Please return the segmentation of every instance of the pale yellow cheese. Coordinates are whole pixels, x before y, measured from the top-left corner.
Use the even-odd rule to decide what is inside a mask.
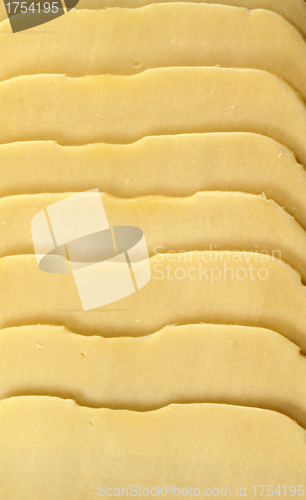
[[[30,36],[28,31],[7,35],[8,21],[0,26],[1,45],[0,50],[0,81],[24,74],[61,73],[73,77],[90,75],[111,74],[127,75],[137,73],[147,69],[172,66],[219,66],[231,68],[255,68],[268,71],[280,77],[290,84],[306,98],[306,42],[297,30],[280,16],[275,13],[264,10],[249,11],[245,9],[221,5],[182,3],[172,4],[152,4],[140,9],[110,9],[98,11],[74,10],[67,16],[62,16],[53,22],[51,32],[49,22],[32,30]]]
[[[187,198],[172,198],[160,196],[146,196],[141,198],[127,199],[114,198],[106,194],[101,194],[102,201],[110,226],[132,226],[141,228],[145,236],[150,257],[160,253],[199,250],[234,250],[258,252],[284,260],[299,272],[306,284],[306,232],[297,222],[275,203],[259,196],[242,193],[220,192],[202,192]],[[53,203],[73,195],[73,192],[64,194],[50,194],[13,196],[0,199],[0,228],[1,232],[0,249],[0,257],[11,255],[35,253],[31,230],[31,223],[36,214]]]
[[[222,0],[186,0],[184,1],[195,3],[200,3],[219,4],[235,6],[250,9],[267,9],[279,13],[294,24],[306,35],[306,8],[304,0]],[[118,7],[137,8],[154,3],[163,3],[165,0],[80,0],[76,6],[76,9],[99,9],[109,7]],[[170,3],[179,1],[181,0],[166,0]]]
[[[0,399],[20,395],[47,395],[73,399],[84,406],[147,411],[173,403],[224,403],[264,408],[278,411],[292,418],[306,429],[306,358],[300,355],[298,348],[283,337],[271,330],[237,326],[199,324],[165,328],[158,332],[142,338],[127,338],[107,339],[99,337],[86,337],[69,332],[64,327],[42,326],[33,326],[10,328],[0,331]]]
[[[290,151],[279,143],[262,135],[245,133],[214,133],[212,134],[190,134],[186,135],[146,137],[135,143],[128,145],[97,144],[73,147],[63,147],[54,142],[22,142],[0,145],[0,196],[30,193],[81,191],[96,188],[119,197],[132,197],[146,195],[189,196],[199,191],[211,190],[220,191],[239,191],[257,194],[263,193],[269,199],[274,200],[301,223],[306,229],[306,177],[305,168],[297,163]]]
[[[57,500],[98,498],[108,488],[121,488],[134,486],[139,495],[139,486],[143,495],[153,499],[157,492],[150,489],[160,487],[165,497],[165,485],[181,488],[181,496],[190,499],[199,494],[208,497],[213,488],[223,489],[223,496],[229,496],[229,491],[223,488],[231,488],[231,497],[236,496],[237,487],[246,488],[244,496],[247,500],[254,499],[254,485],[273,485],[273,490],[287,485],[287,493],[291,485],[295,485],[298,498],[298,486],[305,484],[306,454],[306,432],[287,416],[266,410],[214,404],[173,405],[151,412],[134,412],[104,409],[93,409],[77,406],[72,402],[50,397],[19,397],[0,401],[0,430],[1,448],[0,491],[2,498],[13,500],[17,498]],[[168,490],[167,497],[174,498],[174,491]],[[270,491],[263,491],[262,498],[267,499]]]
[[[70,78],[60,75],[41,75],[17,77],[0,83],[0,143],[33,140],[54,140],[64,145],[76,145],[96,142],[129,143],[148,135],[157,135],[198,132],[239,131],[260,133],[278,140],[293,150],[300,161],[306,163],[306,106],[294,90],[271,74],[260,70],[213,68],[167,68],[148,70],[135,76],[119,76],[107,75],[77,78]]]
[[[250,9],[266,9],[280,14],[297,27],[306,35],[306,9],[304,0],[219,0],[185,0],[186,2],[199,3],[220,4],[247,8]],[[154,3],[164,3],[164,0],[81,0],[76,4],[76,9],[103,9],[107,7],[114,7],[133,8],[142,7]],[[7,18],[7,13],[3,3],[0,3],[0,21],[1,21]],[[49,27],[53,30],[54,24],[54,20]],[[167,0],[169,3],[177,0]],[[7,28],[7,32],[11,31]]]
[[[132,482],[149,488],[170,483],[180,487],[219,485],[235,490],[238,482],[247,488],[246,499],[254,498],[254,484],[303,484],[306,462],[305,431],[285,415],[263,410],[223,405],[195,404],[171,406],[155,412],[139,413],[77,407],[73,402],[43,397],[22,397],[0,401],[0,497],[14,500],[19,497],[53,499],[96,498],[102,487],[129,487]],[[52,139],[70,145],[98,141],[128,143],[149,134],[240,130],[267,134],[293,149],[302,161],[306,161],[304,141],[306,126],[305,107],[295,92],[271,75],[256,72],[251,84],[248,72],[216,73],[210,68],[203,79],[197,68],[194,74],[170,69],[171,78],[150,80],[150,74],[167,75],[153,72],[142,77],[149,85],[138,85],[136,80],[94,77],[73,81],[63,77],[47,76],[18,78],[0,86],[0,142]],[[283,262],[254,254],[204,252],[170,256],[160,264],[160,257],[151,258],[152,280],[144,289],[118,303],[88,313],[82,312],[72,275],[48,275],[39,271],[33,255],[0,259],[0,327],[42,322],[65,325],[87,335],[145,335],[170,322],[206,321],[267,326],[286,336],[306,350],[305,319],[306,292],[297,274]],[[195,370],[192,377],[181,380],[185,396],[195,400],[186,383],[196,381],[201,391],[209,376],[200,384],[209,345],[216,355],[210,357],[209,375],[219,389],[226,390],[219,382],[227,377],[228,400],[222,395],[219,401],[277,409],[305,424],[303,383],[296,389],[296,380],[305,375],[305,362],[287,340],[270,331],[271,343],[264,352],[267,331],[260,330],[245,348],[249,328],[219,327],[232,332],[229,344],[224,344],[224,335],[214,342],[207,325],[177,328],[186,334],[181,344],[167,338],[168,372],[164,371],[165,380],[160,381],[172,402],[180,388],[176,378],[185,378],[189,354],[189,370]],[[10,379],[15,394],[31,393],[33,378],[40,385],[36,392],[51,393],[50,386],[58,384],[59,396],[67,397],[67,373],[83,386],[73,390],[84,396],[92,389],[88,381],[97,382],[93,366],[100,366],[97,347],[123,345],[122,355],[129,364],[125,346],[153,342],[166,331],[177,333],[173,327],[143,339],[85,339],[53,327],[2,330],[5,360],[1,368],[6,378],[13,363],[22,363]],[[258,204],[245,211],[244,218],[258,216],[258,209],[263,220],[258,236],[270,246],[282,238],[284,258],[303,273],[303,251],[304,233],[297,223],[268,201],[252,197]],[[162,224],[171,204],[175,207],[182,244],[187,238],[186,221],[199,207],[188,212],[188,204],[201,197],[205,200],[202,209],[211,215],[207,228],[215,221],[221,195],[211,193],[184,200],[153,201],[155,224],[148,232],[154,242],[159,230],[167,230],[166,246],[176,237]],[[21,231],[38,206],[34,203],[18,218],[23,200],[5,198],[3,204],[12,202],[17,212],[7,212],[2,221],[6,235],[2,241],[22,249],[22,239],[13,238],[12,224]],[[67,362],[59,370],[59,361],[52,349],[62,352],[66,336],[83,344],[97,341],[86,377],[79,365],[86,363],[88,352],[78,352],[79,364],[69,365],[74,350],[67,349]],[[125,220],[149,224],[151,199],[120,201]],[[230,215],[241,214],[242,202],[234,206],[233,199],[251,198],[246,195],[223,194],[228,221],[219,213],[232,238],[234,227],[229,227]],[[156,372],[149,374],[147,387],[138,361],[138,372],[128,364],[131,377],[138,377],[145,395],[156,386]],[[32,331],[40,332],[31,358],[26,356],[27,349],[17,336],[21,330],[25,333],[24,341],[33,342]],[[231,350],[222,354],[228,364],[223,373],[218,370],[217,351],[222,346]],[[150,349],[150,367],[161,373],[161,356]],[[124,377],[113,376],[109,394],[120,396],[118,382]],[[132,381],[125,377],[122,392],[132,398]],[[43,338],[46,328],[54,336],[47,351]],[[160,273],[172,270],[178,273],[160,280]],[[250,270],[250,277],[242,279],[237,273]],[[132,202],[140,205],[129,213],[126,207]],[[246,245],[251,239],[241,231],[236,240],[245,236]],[[195,353],[198,357],[199,380],[195,368]],[[105,355],[104,370],[113,358]],[[42,362],[39,352],[47,352],[48,357]],[[235,357],[239,340],[244,346]],[[56,372],[57,382],[46,380]],[[57,197],[39,196],[43,202]],[[216,271],[226,274],[224,278],[216,278]],[[46,363],[55,363],[47,374]],[[235,340],[233,330],[243,333]],[[187,335],[190,327],[198,336]],[[202,272],[207,266],[209,281]],[[183,373],[180,358],[187,365]],[[211,236],[215,245],[216,235],[212,229]],[[202,392],[199,399],[210,399]],[[254,362],[245,356],[248,351]],[[32,242],[26,232],[27,244]],[[115,359],[116,371],[121,369]],[[266,391],[262,384],[267,379]]]
[[[29,255],[0,258],[0,328],[14,326],[38,324],[63,325],[75,332],[87,335],[95,334],[107,337],[130,336],[143,336],[154,332],[169,324],[212,323],[265,327],[276,331],[297,344],[306,352],[306,291],[297,272],[288,265],[277,259],[269,256],[245,252],[211,252],[207,251],[154,256],[150,258],[152,276],[148,284],[135,293],[108,305],[84,312],[72,274],[50,274],[39,270],[35,256]],[[143,270],[144,263],[137,263],[137,274]],[[113,266],[106,263],[105,272],[109,272],[107,266]]]

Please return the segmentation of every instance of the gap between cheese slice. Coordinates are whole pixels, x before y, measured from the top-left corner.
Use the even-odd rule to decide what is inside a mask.
[[[78,406],[72,401],[46,397],[19,397],[0,401],[0,494],[8,500],[25,497],[29,500],[40,498],[64,500],[72,498],[78,499],[99,497],[97,493],[110,488],[120,488],[141,487],[145,496],[149,487],[149,498],[153,498],[157,491],[150,493],[150,489],[160,487],[165,495],[165,485],[184,489],[185,499],[194,497],[189,488],[200,488],[200,495],[205,495],[206,488],[231,488],[231,496],[236,496],[237,484],[246,487],[245,499],[254,499],[253,486],[258,484],[279,485],[304,485],[306,462],[306,432],[286,416],[266,410],[225,405],[204,404],[174,405],[155,411],[142,413],[107,409],[94,409]],[[174,493],[168,492],[167,497],[174,498]],[[263,498],[269,498],[264,491]]]
[[[288,263],[300,273],[305,284],[306,282],[306,232],[296,221],[275,203],[260,196],[242,193],[220,192],[202,192],[187,198],[172,198],[160,196],[149,196],[133,199],[120,199],[104,194],[100,195],[110,226],[138,226],[144,233],[150,256],[167,253],[186,252],[196,250],[222,250],[259,252],[266,255],[271,255]],[[47,207],[76,193],[65,194],[49,194],[14,196],[0,199],[0,257],[22,254],[35,254],[31,230],[31,222],[38,212],[42,211]]]
[[[85,337],[71,333],[63,327],[43,326],[26,326],[0,330],[0,399],[23,395],[46,395],[72,399],[84,406],[128,409],[141,411],[154,409],[173,403],[223,403],[264,408],[281,412],[297,421],[300,425],[306,428],[306,359],[299,354],[299,349],[282,336],[270,330],[238,326],[199,324],[201,325],[169,326],[147,337],[107,339],[99,337]]]
[[[304,0],[280,0],[184,0],[188,3],[200,3],[219,4],[246,8],[251,9],[265,9],[280,14],[298,28],[306,36],[306,8]],[[76,4],[76,9],[103,9],[107,7],[137,8],[152,4],[164,3],[164,0],[81,0]],[[7,14],[4,3],[0,2],[0,21],[7,19]],[[167,0],[167,3],[177,2],[181,0]],[[54,20],[49,28],[54,27]],[[10,30],[7,28],[8,35]]]
[[[34,324],[64,325],[71,330],[86,335],[99,335],[107,337],[130,336],[143,336],[154,332],[169,324],[211,323],[266,327],[278,332],[297,344],[306,354],[306,289],[301,283],[300,276],[290,266],[275,258],[269,256],[245,252],[212,252],[206,251],[180,254],[158,255],[150,258],[151,278],[147,285],[136,292],[116,302],[84,312],[72,274],[50,274],[39,270],[35,255],[14,256],[0,259],[0,328]],[[146,261],[133,264],[138,275],[146,268]],[[113,272],[113,264],[104,262],[104,273]],[[98,284],[91,285],[91,292],[96,293]]]
[[[306,105],[294,90],[272,74],[260,70],[215,68],[164,68],[149,70],[135,76],[120,76],[106,75],[90,77],[68,78],[62,75],[45,75],[21,76],[0,83],[0,143],[34,140],[54,140],[65,145],[77,145],[96,142],[129,143],[148,135],[158,135],[201,132],[255,132],[277,139],[295,152],[299,160],[306,164]]]
[[[67,16],[61,16],[53,22],[51,32],[49,22],[32,29],[30,37],[27,30],[17,35],[2,36],[0,50],[0,58],[2,62],[0,70],[0,81],[17,76],[46,73],[63,74],[72,77],[106,74],[130,75],[151,68],[178,66],[213,66],[218,65],[228,68],[255,68],[273,73],[290,84],[306,99],[306,44],[300,33],[279,15],[265,10],[249,10],[221,5],[182,3],[170,4],[155,4],[139,9],[110,9],[97,11],[81,10],[74,10]],[[7,31],[8,21],[0,25],[0,35]]]
[[[148,195],[188,196],[200,191],[239,191],[257,194],[263,193],[283,207],[306,228],[306,177],[305,168],[297,163],[291,152],[281,144],[265,136],[247,133],[208,133],[167,136],[146,137],[135,143],[125,145],[99,144],[71,147],[63,147],[52,141],[20,142],[0,145],[0,196],[5,196],[18,194],[53,193],[89,190],[98,187],[100,191],[104,191],[118,197],[132,197]]]

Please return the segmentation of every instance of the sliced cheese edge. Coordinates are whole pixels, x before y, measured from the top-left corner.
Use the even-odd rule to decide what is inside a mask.
[[[306,359],[300,355],[298,347],[272,330],[239,326],[200,324],[199,325],[169,326],[147,337],[106,339],[97,336],[86,337],[69,332],[66,328],[45,325],[25,326],[0,330],[0,399],[23,395],[50,395],[75,400],[83,406],[148,411],[174,403],[222,403],[263,408],[278,411],[290,417],[306,429]]]
[[[291,85],[306,99],[306,43],[301,34],[279,15],[270,11],[257,9],[253,11],[230,6],[193,3],[159,3],[139,9],[109,9],[97,11],[83,10],[72,10],[68,16],[61,16],[53,22],[51,33],[49,22],[38,26],[30,31],[30,37],[28,30],[7,37],[8,21],[0,25],[1,44],[0,51],[1,64],[0,81],[22,75],[50,73],[66,74],[71,77],[106,74],[131,75],[147,69],[176,66],[213,66],[217,65],[227,68],[253,68],[270,72],[280,77]]]
[[[134,412],[104,409],[93,409],[77,406],[73,402],[47,397],[18,397],[0,401],[0,425],[1,453],[5,460],[0,472],[0,491],[9,500],[23,495],[32,500],[42,496],[46,499],[57,498],[63,500],[72,496],[76,498],[95,496],[105,488],[129,488],[133,485],[150,489],[170,485],[188,489],[183,492],[191,499],[189,487],[202,489],[203,495],[208,487],[231,488],[234,496],[238,484],[246,488],[245,498],[250,499],[254,496],[253,486],[259,484],[304,485],[306,461],[306,431],[284,415],[265,410],[213,404],[174,405],[151,412]],[[76,474],[78,481],[71,481]]]
[[[38,267],[36,257],[32,255],[5,257],[0,260],[0,328],[36,324],[64,325],[71,330],[86,335],[99,335],[107,337],[130,336],[143,336],[154,332],[169,324],[212,323],[265,327],[277,331],[298,345],[306,352],[306,291],[297,272],[288,265],[274,257],[246,252],[216,252],[205,251],[153,256],[149,260],[151,278],[144,287],[141,280],[148,273],[148,263],[144,261],[133,264],[133,274],[141,288],[128,287],[126,274],[123,282],[120,274],[119,282],[114,281],[114,272],[119,272],[112,262],[108,261],[84,267],[76,273],[56,274],[41,271]],[[107,286],[108,279],[112,279],[112,287]],[[118,296],[119,290],[122,298],[118,301]]]
[[[108,221],[110,226],[127,226],[138,227],[143,231],[150,256],[158,254],[208,250],[251,251],[273,256],[287,262],[301,274],[304,283],[306,283],[306,232],[297,222],[275,203],[260,196],[242,193],[222,192],[202,192],[187,198],[171,198],[159,196],[149,196],[133,199],[123,199],[115,198],[104,193],[100,195]],[[35,254],[30,224],[35,216],[49,206],[74,195],[74,193],[50,194],[13,196],[0,199],[0,220],[1,228],[0,257],[22,254]]]
[[[306,148],[304,138],[306,134],[306,106],[296,92],[282,81],[271,74],[260,70],[213,68],[177,68],[153,69],[134,76],[119,76],[107,75],[77,78],[68,78],[62,75],[45,75],[21,76],[0,83],[0,143],[34,140],[54,140],[64,145],[77,145],[97,142],[120,143],[129,143],[148,135],[163,135],[200,132],[249,132],[260,133],[280,141],[294,151],[300,161],[306,163]]]
[[[290,3],[286,0],[184,0],[188,3],[199,3],[220,4],[246,8],[249,9],[266,9],[280,14],[298,28],[306,36],[306,10],[304,0],[292,0]],[[97,10],[104,9],[108,7],[137,8],[145,6],[154,3],[164,3],[164,0],[84,0],[80,0],[75,7],[77,9],[84,9]],[[0,21],[7,19],[7,12],[3,2],[0,5]],[[173,2],[173,0],[168,0],[169,3]],[[52,26],[55,24],[52,20]]]
[[[58,193],[73,191],[79,192],[97,188],[118,197],[129,198],[148,195],[164,195],[176,197],[190,196],[199,191],[239,191],[256,194],[263,194],[276,202],[297,219],[302,226],[306,229],[306,176],[305,167],[297,163],[292,153],[285,147],[276,141],[265,136],[249,133],[228,133],[185,134],[165,136],[146,137],[134,143],[126,145],[117,145],[101,143],[82,146],[63,146],[51,141],[20,142],[0,145],[0,174],[1,178],[0,197],[19,194]]]

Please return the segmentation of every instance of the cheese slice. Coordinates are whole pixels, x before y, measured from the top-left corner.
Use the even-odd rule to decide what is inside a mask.
[[[70,78],[60,75],[46,75],[22,76],[0,83],[0,143],[34,140],[54,140],[64,145],[76,145],[96,142],[129,143],[148,135],[157,135],[198,132],[239,131],[260,133],[278,140],[293,150],[301,161],[306,163],[306,107],[295,91],[271,74],[260,70],[213,68],[167,68],[148,70],[135,76],[119,76],[107,75],[77,78]]]
[[[96,144],[73,147],[64,147],[51,141],[20,142],[0,145],[0,196],[30,193],[58,193],[72,191],[84,191],[96,188],[119,197],[132,197],[146,195],[188,196],[200,191],[212,190],[219,191],[239,191],[257,194],[264,193],[267,198],[274,200],[301,223],[306,229],[306,177],[305,168],[297,163],[292,153],[278,142],[261,135],[245,133],[210,133],[167,136],[146,137],[130,145]]]
[[[173,198],[158,196],[149,196],[133,199],[118,199],[105,194],[100,195],[110,226],[128,226],[139,227],[144,233],[150,257],[158,254],[197,250],[236,250],[257,252],[284,260],[299,272],[306,284],[306,232],[297,222],[275,203],[259,196],[242,193],[220,192],[202,192],[187,198]],[[14,196],[0,199],[0,220],[1,224],[0,257],[11,255],[35,253],[31,230],[31,223],[35,216],[49,206],[74,194],[49,194]]]
[[[289,3],[288,0],[183,0],[188,2],[199,3],[220,4],[241,7],[249,9],[264,9],[276,12],[280,14],[296,26],[306,35],[306,8],[304,0],[291,0]],[[76,4],[76,9],[99,9],[109,7],[118,7],[137,8],[154,3],[163,3],[165,0],[81,0]],[[166,0],[169,2],[176,2],[181,0]]]
[[[171,66],[213,66],[218,65],[230,68],[254,68],[268,71],[280,77],[290,84],[306,98],[306,44],[301,34],[289,23],[275,13],[264,10],[249,11],[240,8],[220,5],[183,3],[151,5],[140,9],[110,9],[97,11],[81,10],[74,10],[67,16],[61,16],[52,25],[52,32],[49,23],[40,25],[31,31],[32,35],[26,30],[18,35],[3,36],[0,51],[1,66],[0,71],[0,81],[23,74],[60,73],[73,77],[106,74],[133,74],[147,69]],[[0,35],[7,31],[8,21],[0,25]]]
[[[296,485],[295,491],[302,495],[306,469],[306,432],[286,416],[266,410],[233,406],[208,404],[174,405],[151,412],[134,412],[104,409],[94,409],[76,406],[74,402],[48,397],[15,397],[0,402],[0,432],[1,446],[0,493],[9,500],[25,496],[29,500],[43,499],[95,498],[108,494],[125,496],[132,491],[140,496],[157,496],[157,487],[161,488],[164,496],[166,484],[168,498],[174,498],[174,487],[179,488],[182,496],[211,496],[213,488],[223,489],[223,496],[236,496],[237,488],[246,499],[254,498],[254,485],[273,485],[273,490],[278,487]],[[268,494],[264,492],[262,497],[268,499]]]
[[[86,335],[99,335],[107,337],[130,336],[143,336],[154,332],[169,324],[212,323],[265,327],[276,331],[297,344],[306,352],[306,291],[297,272],[281,261],[271,256],[245,252],[213,252],[207,251],[154,256],[150,258],[151,278],[146,286],[122,299],[99,308],[84,311],[72,274],[54,274],[40,271],[35,256],[29,255],[0,258],[0,328],[14,326],[38,324],[63,325],[74,332]],[[133,265],[138,277],[146,267],[146,261]],[[103,269],[107,276],[113,272],[114,265],[105,261]],[[89,289],[95,292],[98,284],[91,284]],[[97,268],[93,267],[88,271],[95,274]]]
[[[61,327],[36,325],[0,330],[0,399],[21,395],[47,395],[73,399],[83,406],[117,408],[141,411],[154,409],[173,403],[224,403],[264,408],[278,411],[292,418],[306,429],[306,359],[300,355],[298,348],[280,335],[270,330],[237,326],[199,324],[201,325],[169,326],[147,337],[107,339],[99,337],[86,337],[74,334]]]
[[[247,8],[248,9],[266,9],[280,14],[297,27],[306,36],[306,9],[304,0],[291,0],[290,3],[286,0],[185,0],[185,2],[199,3],[220,4]],[[141,7],[152,4],[164,3],[164,0],[80,0],[75,7],[77,9],[104,9],[107,7],[114,7],[133,8]],[[0,21],[7,19],[7,14],[4,3],[0,3]],[[168,0],[167,3],[176,2],[181,0]],[[52,30],[54,26],[54,22],[52,22]]]

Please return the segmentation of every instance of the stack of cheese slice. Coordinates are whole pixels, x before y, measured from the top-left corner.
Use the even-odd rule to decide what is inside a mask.
[[[0,176],[0,499],[86,499],[102,496],[186,496],[243,496],[248,499],[281,495],[303,497],[306,486],[306,232],[306,41],[306,6],[303,0],[242,0],[167,2],[144,0],[81,0],[73,11],[47,24],[19,33],[10,33],[9,22],[0,11]],[[151,281],[135,293],[98,309],[84,311],[72,274],[43,273],[37,265],[31,232],[31,220],[47,207],[79,192],[98,188],[110,226],[132,226],[142,228],[148,247]]]

